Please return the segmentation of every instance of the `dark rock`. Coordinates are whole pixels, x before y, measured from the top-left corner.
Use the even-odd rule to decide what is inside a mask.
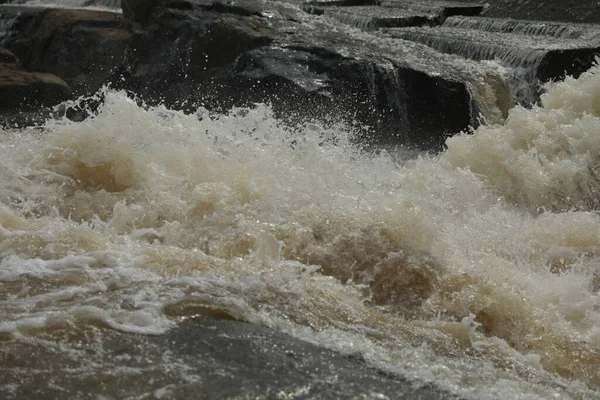
[[[459,0],[457,1],[479,4],[486,3],[488,6],[483,15],[492,17],[521,19],[572,22],[579,22],[596,23],[600,22],[600,2],[592,0],[532,0],[528,1],[516,0],[496,0],[492,1],[470,0]],[[447,0],[451,2],[455,0]]]
[[[224,9],[195,2],[185,12],[178,8],[157,8],[142,32],[136,35],[127,53],[125,67],[120,73],[125,81],[118,86],[135,92],[147,101],[161,101],[170,106],[194,111],[199,104],[220,111],[235,106],[247,106],[257,102],[269,102],[281,118],[294,121],[310,118],[351,120],[370,127],[363,138],[371,143],[412,145],[428,149],[441,148],[447,134],[465,129],[476,122],[477,108],[463,77],[451,77],[436,70],[430,72],[405,61],[405,46],[399,46],[401,54],[392,57],[393,51],[384,44],[375,49],[372,43],[332,32],[327,26],[310,27],[294,21],[302,17],[285,13],[285,9],[267,9],[258,13],[254,2],[236,2],[235,13],[215,11]],[[340,50],[354,54],[341,55]]]
[[[6,368],[3,372],[3,382],[11,383],[12,393],[0,393],[4,399],[19,398],[53,399],[58,398],[158,398],[181,399],[232,399],[249,398],[272,399],[288,398],[303,399],[350,399],[367,398],[424,400],[443,399],[457,399],[457,397],[434,387],[415,384],[398,375],[370,366],[361,353],[353,353],[346,356],[291,337],[264,327],[237,321],[202,318],[181,321],[177,327],[164,334],[148,336],[124,333],[100,327],[79,328],[77,332],[55,332],[56,336],[42,338],[59,344],[56,349],[50,346],[36,345],[36,339],[3,341],[4,362],[19,368]]]
[[[309,6],[315,5],[316,6],[364,6],[377,5],[379,0],[310,0],[303,3]]]
[[[323,1],[319,2],[309,2],[303,5],[303,9],[311,14],[331,16],[341,21],[363,29],[374,29],[388,27],[396,27],[432,25],[439,25],[448,17],[457,15],[470,16],[479,16],[485,7],[478,5],[434,1],[422,2],[407,0],[379,0],[373,3],[378,6],[364,6],[358,3],[349,4],[342,2]]]
[[[425,44],[441,52],[459,55],[463,57],[475,60],[498,60],[506,66],[526,71],[534,78],[542,82],[564,78],[565,75],[578,76],[592,66],[596,57],[600,52],[600,43],[541,36],[526,36],[518,34],[509,34],[451,27],[440,27],[435,29],[425,28],[403,28],[385,30],[391,36]]]
[[[304,8],[307,12],[318,15],[325,15],[331,17],[355,27],[362,29],[377,29],[389,27],[428,26],[438,25],[442,22],[440,19],[427,13],[420,13],[402,9],[392,9],[372,6],[342,7],[329,7],[305,6]]]
[[[472,69],[425,47],[377,37],[364,37],[351,32],[333,32],[326,21],[318,21],[295,8],[276,2],[257,3],[241,0],[234,4],[201,0],[161,0],[143,26],[124,19],[117,14],[82,10],[47,10],[18,18],[17,25],[23,28],[18,35],[9,35],[3,42],[20,57],[27,68],[52,72],[64,78],[73,88],[76,95],[91,95],[104,83],[133,92],[149,104],[163,103],[167,106],[192,112],[202,105],[212,110],[226,110],[234,106],[250,106],[257,102],[269,102],[279,117],[296,122],[308,119],[342,120],[355,122],[364,127],[362,139],[367,143],[415,146],[424,149],[441,149],[447,136],[477,124],[479,109],[471,92],[469,80],[474,79]],[[71,110],[72,118],[83,119],[87,113],[80,110]]]
[[[20,61],[13,53],[6,49],[0,49],[0,62],[4,67],[17,69],[21,70],[22,69],[22,65]]]
[[[27,70],[50,72],[64,79],[72,88],[75,95],[88,95],[98,90],[122,63],[125,50],[132,39],[133,28],[132,23],[124,20],[116,13],[83,10],[65,10],[60,9],[32,11],[17,14],[15,24],[21,33],[9,35],[1,42],[19,57]],[[1,9],[6,14],[12,10]]]
[[[126,54],[126,63],[120,73],[124,80],[121,86],[134,92],[150,102],[164,102],[171,106],[181,108],[185,99],[190,105],[191,109],[198,106],[200,101],[206,96],[214,78],[229,67],[243,53],[255,48],[268,45],[272,40],[272,32],[265,20],[255,16],[242,16],[235,14],[225,14],[209,11],[184,11],[164,8],[156,12],[143,31],[137,32]]]
[[[579,39],[593,43],[600,43],[600,24],[586,24],[562,22],[538,21],[482,17],[470,18],[459,16],[455,16],[444,20],[443,27],[453,28],[477,30],[485,32],[490,32],[509,33],[530,36],[541,36],[568,39]]]
[[[458,15],[469,16],[478,16],[484,11],[485,7],[483,4],[474,4],[443,1],[427,1],[427,2],[411,0],[379,0],[378,4],[384,7],[393,8],[398,8],[410,10],[414,12],[420,12],[435,15],[443,21],[445,19],[449,17]]]
[[[149,17],[153,9],[156,4],[156,0],[121,0],[121,5],[124,18],[140,22],[145,22]]]
[[[472,99],[463,82],[450,82],[447,78],[432,76],[409,67],[385,67],[372,60],[345,58],[334,52],[328,53],[309,48],[296,47],[292,49],[261,48],[245,54],[239,59],[235,70],[224,80],[233,84],[231,98],[246,97],[249,103],[267,99],[284,118],[329,116],[333,119],[337,116],[344,115],[373,128],[360,138],[362,143],[381,144],[401,144],[417,146],[424,149],[439,149],[445,139],[444,132],[457,132],[471,124]],[[433,113],[438,118],[430,118]]]
[[[56,76],[48,73],[32,73],[23,70],[21,63],[17,57],[9,51],[5,49],[0,49],[0,108],[17,109],[54,105],[71,98],[71,89],[65,82]]]

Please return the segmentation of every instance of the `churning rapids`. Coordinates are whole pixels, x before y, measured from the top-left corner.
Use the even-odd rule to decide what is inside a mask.
[[[19,375],[36,373],[17,368],[26,346],[59,347],[62,338],[93,327],[159,335],[174,327],[179,318],[192,316],[199,309],[214,309],[344,353],[359,353],[372,365],[421,383],[428,382],[465,398],[600,398],[600,103],[600,67],[594,67],[579,78],[549,85],[540,107],[512,109],[504,126],[482,126],[471,135],[460,134],[448,140],[446,152],[409,159],[392,151],[365,152],[353,143],[351,129],[344,126],[323,127],[317,124],[289,127],[275,119],[268,106],[231,110],[228,114],[214,115],[202,110],[191,116],[161,108],[144,108],[121,92],[108,91],[98,114],[84,121],[50,120],[42,127],[0,132],[0,338],[1,389],[9,393],[20,385]],[[64,343],[56,351],[88,358]],[[95,373],[97,366],[77,374]]]

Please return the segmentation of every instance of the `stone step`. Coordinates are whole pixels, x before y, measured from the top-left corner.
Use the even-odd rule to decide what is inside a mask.
[[[520,20],[554,21],[596,23],[600,22],[599,18],[600,12],[600,2],[596,0],[492,0],[456,0],[463,3],[467,2],[472,3],[488,3],[484,14],[488,17],[503,18],[510,18]]]
[[[377,5],[377,0],[309,0],[304,2],[304,6],[319,6],[323,7],[332,6],[368,6]]]
[[[514,34],[445,27],[431,28],[421,27],[419,28],[394,28],[386,29],[385,33],[393,37],[424,44],[440,52],[458,55],[465,58],[475,60],[496,60],[508,67],[529,71],[531,77],[543,82],[558,79],[567,75],[577,76],[592,66],[596,57],[600,51],[598,44],[590,41],[539,36],[525,36],[518,34]]]
[[[412,0],[379,0],[379,5],[383,7],[392,8],[398,8],[410,10],[413,12],[421,12],[439,16],[442,20],[454,15],[473,16],[478,16],[484,11],[485,6],[481,4],[463,3],[443,1],[429,1],[425,2]]]
[[[331,14],[336,13],[339,17],[342,14],[341,7],[347,8],[346,14],[362,15],[366,14],[373,15],[374,25],[380,24],[386,27],[386,15],[390,17],[388,20],[394,20],[394,16],[398,16],[395,20],[400,21],[410,20],[411,16],[420,17],[426,16],[431,20],[435,20],[437,25],[445,19],[453,15],[474,16],[480,15],[484,9],[484,5],[476,5],[465,3],[457,3],[441,1],[433,1],[425,3],[413,0],[316,0],[303,3],[303,9],[307,12],[318,15],[330,13]],[[395,23],[401,24],[404,22],[396,22]]]
[[[338,20],[354,27],[366,30],[385,28],[398,27],[421,26],[426,25],[430,26],[439,24],[439,19],[427,13],[420,13],[402,9],[394,9],[372,6],[340,7],[329,7],[307,6],[303,9],[310,13],[318,15],[324,15]]]
[[[470,29],[488,32],[510,33],[528,36],[544,36],[568,39],[580,39],[600,42],[600,25],[596,24],[587,24],[545,21],[516,20],[499,18],[454,16],[444,20],[443,27],[453,28]]]

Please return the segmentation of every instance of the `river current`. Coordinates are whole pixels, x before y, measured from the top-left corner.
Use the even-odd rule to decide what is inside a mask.
[[[313,123],[290,127],[277,119],[267,104],[216,115],[202,109],[189,115],[159,107],[143,107],[122,92],[104,91],[105,100],[97,114],[79,123],[57,117],[38,127],[0,131],[0,342],[12,345],[0,353],[0,366],[5,373],[19,367],[19,349],[28,345],[47,346],[64,335],[94,326],[157,336],[175,327],[177,321],[207,309],[268,327],[343,353],[360,355],[371,365],[472,399],[600,398],[600,67],[594,67],[580,77],[548,85],[540,106],[512,108],[504,125],[481,126],[471,134],[461,133],[447,140],[447,151],[415,157],[398,150],[365,151],[355,142],[351,127]],[[17,379],[0,384],[8,393],[19,385]],[[60,349],[84,357],[71,347]]]

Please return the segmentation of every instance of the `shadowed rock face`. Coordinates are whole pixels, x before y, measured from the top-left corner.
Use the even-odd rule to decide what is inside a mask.
[[[26,70],[50,72],[64,79],[73,89],[75,96],[91,94],[98,90],[110,77],[114,69],[122,63],[124,52],[132,38],[132,24],[115,13],[80,10],[26,10],[22,13],[18,13],[12,29],[0,44],[12,50],[21,60]],[[10,8],[4,12],[10,13]]]
[[[25,109],[43,106],[51,106],[67,100],[71,97],[71,89],[63,80],[54,75],[47,73],[42,73],[28,72],[24,70],[20,61],[14,54],[7,50],[0,49],[0,109]]]
[[[326,118],[354,120],[373,128],[366,141],[375,143],[415,145],[427,149],[440,149],[448,133],[461,131],[475,122],[476,106],[466,85],[466,79],[437,70],[431,71],[408,62],[407,58],[422,57],[420,48],[417,54],[407,54],[406,46],[400,44],[397,51],[386,45],[376,45],[364,39],[334,32],[326,25],[307,26],[294,20],[295,14],[285,14],[285,9],[256,10],[254,3],[237,2],[237,9],[217,13],[214,6],[200,6],[196,3],[188,10],[168,8],[158,9],[142,34],[137,36],[126,57],[130,62],[124,72],[127,88],[150,98],[162,97],[167,103],[181,107],[184,98],[192,111],[199,104],[222,109],[259,102],[270,102],[278,114],[285,119]],[[150,81],[154,83],[151,88],[146,84]]]
[[[121,4],[123,15],[126,19],[129,19],[135,21],[142,22],[146,21],[149,17],[153,9],[156,4],[156,0],[121,0]]]

